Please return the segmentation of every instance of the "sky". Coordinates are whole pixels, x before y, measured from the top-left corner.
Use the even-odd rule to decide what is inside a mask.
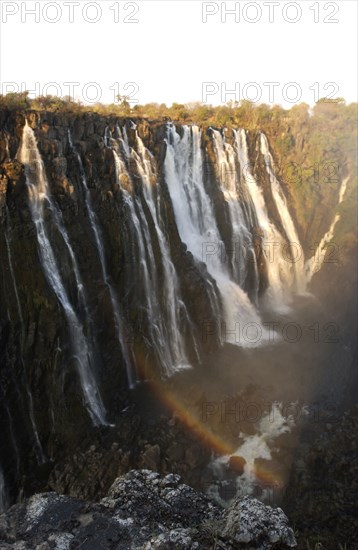
[[[357,4],[356,0],[316,1],[274,1],[206,2],[191,0],[140,0],[132,1],[100,0],[11,1],[1,0],[0,71],[1,93],[28,89],[31,97],[39,94],[70,95],[86,103],[115,101],[117,95],[129,95],[131,104],[153,102],[170,104],[197,101],[219,105],[228,101],[245,99],[271,104],[280,104],[287,108],[303,101],[311,105],[323,97],[344,97],[347,102],[357,101]]]

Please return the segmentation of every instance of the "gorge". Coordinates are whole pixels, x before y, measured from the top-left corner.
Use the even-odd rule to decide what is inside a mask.
[[[148,468],[163,474],[180,473],[186,481],[224,504],[247,494],[291,508],[295,497],[290,481],[299,449],[316,439],[324,426],[340,423],[342,413],[353,405],[357,386],[355,339],[354,244],[348,240],[337,241],[341,249],[340,263],[326,261],[348,198],[355,192],[354,163],[347,159],[315,219],[297,208],[300,198],[298,188],[278,176],[274,141],[262,129],[226,128],[110,116],[39,111],[4,111],[0,112],[0,211],[1,233],[0,345],[1,359],[0,382],[0,511],[17,501],[44,490],[53,490],[81,498],[103,498],[117,476],[135,468]],[[285,502],[286,489],[294,494]]]

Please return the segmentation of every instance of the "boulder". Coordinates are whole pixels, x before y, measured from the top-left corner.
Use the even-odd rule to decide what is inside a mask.
[[[229,508],[224,512],[223,517],[225,524],[223,531],[223,536],[245,548],[267,550],[274,548],[292,548],[296,547],[296,542],[293,531],[288,524],[288,520],[283,511],[279,508],[274,509],[253,498],[247,497],[241,498],[236,498]]]
[[[80,549],[129,550],[208,550],[214,548],[225,550],[240,548],[262,550],[278,548],[283,549],[295,548],[296,544],[292,529],[288,526],[288,521],[281,508],[273,509],[252,498],[238,499],[225,511],[205,495],[182,483],[180,475],[170,474],[163,476],[150,470],[133,470],[116,479],[109,490],[107,496],[97,503],[85,501],[53,492],[37,494],[23,502],[13,506],[4,514],[0,515],[0,549],[29,550],[35,548],[39,550],[55,549],[68,550]]]

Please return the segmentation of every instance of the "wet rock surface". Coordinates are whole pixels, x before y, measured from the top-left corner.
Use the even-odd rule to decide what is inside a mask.
[[[292,529],[288,525],[288,521],[282,510],[271,508],[252,498],[236,499],[228,509],[223,510],[203,494],[182,483],[180,475],[175,474],[161,475],[150,470],[133,470],[115,480],[106,497],[97,503],[89,502],[51,492],[34,495],[23,503],[15,505],[0,517],[0,546],[3,550],[12,549],[24,550],[41,549],[74,550],[78,548],[89,550],[107,549],[160,550],[202,550],[215,548],[225,550],[239,548],[257,550],[294,548],[296,544]]]

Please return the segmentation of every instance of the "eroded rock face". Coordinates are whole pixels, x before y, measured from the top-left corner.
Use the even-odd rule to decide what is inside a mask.
[[[300,534],[301,540],[313,541],[319,539],[325,550],[336,550],[339,544],[343,548],[356,548],[357,540],[357,500],[358,482],[356,473],[358,468],[357,443],[356,439],[358,430],[358,404],[340,417],[336,415],[331,415],[330,422],[322,426],[322,433],[313,443],[302,445],[293,465],[290,482],[283,504],[291,520],[295,525]]]
[[[69,145],[67,132],[70,128],[74,145],[81,157],[94,209],[101,229],[110,280],[123,307],[123,313],[130,328],[127,340],[133,339],[133,348],[140,360],[139,367],[153,363],[150,346],[144,344],[147,328],[140,315],[144,289],[135,283],[136,266],[128,266],[128,213],[116,182],[113,156],[104,139],[106,125],[113,130],[118,122],[122,126],[130,122],[93,114],[27,113],[28,124],[34,129],[54,200],[61,210],[88,296],[89,309],[95,326],[99,352],[98,369],[101,393],[118,433],[108,434],[110,428],[94,431],[86,412],[74,363],[70,358],[68,332],[63,313],[42,272],[34,227],[30,214],[23,166],[16,158],[25,118],[25,113],[1,112],[0,151],[0,343],[0,462],[4,469],[10,500],[15,501],[21,488],[26,495],[46,490],[54,490],[85,499],[101,498],[116,477],[131,468],[151,468],[166,473],[173,470],[181,473],[188,483],[195,484],[210,458],[209,450],[194,443],[178,430],[164,428],[157,431],[139,425],[133,411],[121,423],[122,413],[131,403],[127,387],[124,363],[116,333],[108,288],[102,279],[98,256],[85,205],[76,157]],[[163,174],[165,124],[136,120],[138,133],[155,157],[164,200],[161,204],[174,264],[192,323],[190,329],[208,354],[217,349],[218,339],[211,335],[206,340],[202,335],[202,327],[216,321],[209,304],[208,275],[204,264],[196,263],[187,248],[180,240]],[[212,167],[215,162],[209,138],[204,130],[203,147],[206,152],[207,183],[212,197],[220,231],[226,246],[232,238],[227,210]],[[249,147],[255,175],[262,183],[270,216],[279,224],[270,192],[268,177],[257,147],[256,132],[250,134]],[[187,545],[188,526],[171,528],[155,536],[149,548],[175,547],[177,536]],[[62,275],[75,301],[77,291],[69,258],[59,236],[52,226],[51,234],[60,251]],[[135,173],[133,179],[122,184],[127,191],[135,186],[140,196],[141,181]],[[262,237],[259,228],[253,227],[254,244],[258,258]],[[75,536],[65,530],[53,547],[64,545]],[[257,265],[260,273],[260,292],[265,291],[265,266],[262,262]],[[332,284],[347,277],[343,269],[338,276],[330,277]],[[336,284],[337,308],[341,301],[342,286]],[[232,466],[239,474],[244,464],[237,461]],[[134,132],[128,128],[129,144],[134,145]],[[154,252],[158,254],[158,246],[153,238]],[[190,358],[197,358],[192,348]],[[111,441],[121,449],[111,448]],[[249,275],[247,291],[251,291]],[[152,373],[142,372],[143,378]]]
[[[294,548],[296,544],[295,538],[292,530],[288,525],[288,520],[283,511],[279,508],[273,509],[265,505],[256,499],[252,499],[248,497],[241,499],[236,499],[234,502],[223,515],[225,522],[225,526],[222,534],[240,544],[248,544],[264,550],[272,548],[280,544],[287,548]]]
[[[0,449],[0,460],[5,472],[12,502],[34,469],[62,454],[65,448],[72,454],[82,443],[84,434],[95,435],[84,402],[75,360],[71,356],[69,329],[63,310],[47,281],[40,262],[35,229],[30,212],[24,167],[16,158],[21,140],[25,118],[34,131],[46,174],[53,202],[59,209],[78,265],[86,295],[88,315],[81,311],[73,266],[64,242],[53,223],[48,223],[48,231],[55,249],[64,285],[84,328],[87,338],[93,342],[95,371],[101,396],[114,424],[128,402],[129,396],[125,362],[119,340],[108,287],[103,277],[99,255],[85,204],[78,159],[69,142],[69,130],[74,147],[81,158],[94,211],[100,230],[108,277],[119,302],[125,323],[125,339],[139,369],[149,364],[152,370],[138,373],[143,379],[161,375],[150,338],[145,308],[145,286],[135,279],[138,272],[129,237],[133,224],[116,180],[116,169],[112,150],[105,146],[105,132],[107,125],[114,133],[116,125],[127,125],[129,141],[132,147],[136,139],[130,121],[91,114],[18,112],[2,111],[0,135],[0,342],[0,427],[4,443]],[[180,320],[187,346],[188,361],[194,365],[203,349],[194,350],[193,333],[200,348],[216,349],[219,343],[213,336],[205,342],[201,339],[202,322],[213,324],[215,319],[209,303],[207,274],[181,243],[169,201],[163,199],[162,207],[173,263],[181,283],[181,292],[187,303],[191,323]],[[137,132],[158,162],[158,180],[162,177],[163,143],[166,125],[137,120]],[[152,225],[148,224],[160,281],[162,277],[158,245]],[[157,450],[148,449],[143,465],[159,469]],[[134,166],[130,184],[141,194],[142,182]],[[41,490],[47,485],[32,487],[30,492]],[[50,208],[46,207],[46,218],[51,221]],[[20,465],[20,471],[15,468],[16,460]]]
[[[97,503],[87,502],[52,492],[34,495],[24,503],[15,505],[0,517],[0,544],[2,549],[73,550],[79,548],[87,550],[122,550],[194,550],[218,548],[230,550],[237,548],[260,550],[294,548],[296,544],[293,533],[282,510],[275,510],[254,499],[237,500],[225,511],[204,495],[182,483],[179,475],[171,474],[164,476],[149,470],[133,470],[124,476],[117,478],[110,489],[107,496]]]

